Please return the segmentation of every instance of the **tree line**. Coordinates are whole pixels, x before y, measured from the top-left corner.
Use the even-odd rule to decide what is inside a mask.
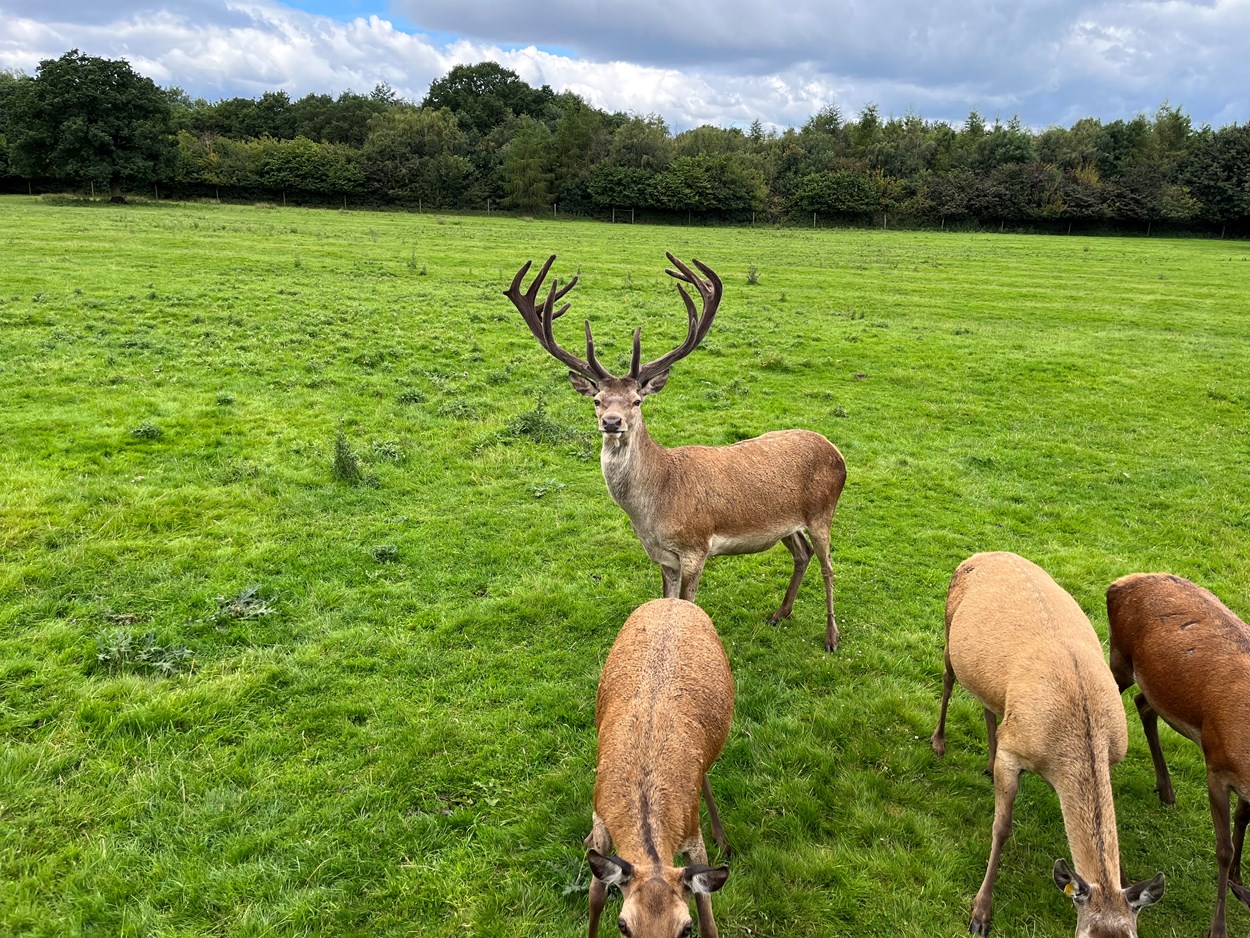
[[[512,71],[490,62],[453,67],[418,103],[403,100],[384,84],[367,93],[310,94],[293,101],[282,91],[209,102],[137,75],[125,61],[91,57],[74,50],[41,64],[34,77],[0,72],[0,187],[13,192],[47,188],[156,191],[157,195],[387,205],[440,210],[500,209],[603,217],[617,210],[646,213],[653,219],[741,222],[746,220],[950,224],[1171,227],[1250,231],[1250,124],[1194,127],[1190,118],[1170,103],[1128,120],[1081,119],[1071,126],[1032,131],[1018,119],[988,122],[974,110],[960,126],[910,115],[884,118],[872,104],[851,119],[830,103],[799,128],[767,132],[758,120],[747,130],[706,125],[674,134],[661,117],[604,112],[572,93],[532,87]]]

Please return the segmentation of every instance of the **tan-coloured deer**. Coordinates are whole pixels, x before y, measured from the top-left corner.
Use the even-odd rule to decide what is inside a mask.
[[[956,679],[982,704],[988,733],[990,773],[995,785],[995,809],[991,850],[986,874],[973,905],[969,931],[982,936],[989,935],[993,885],[1011,822],[1020,774],[1027,770],[1039,773],[1058,794],[1075,873],[1062,858],[1054,862],[1053,881],[1073,900],[1077,911],[1076,938],[1135,938],[1138,910],[1162,898],[1164,875],[1123,888],[1110,771],[1127,753],[1127,726],[1123,707],[1097,635],[1077,602],[1037,565],[1011,552],[978,553],[959,565],[947,590],[944,686],[939,721],[931,741],[935,754],[944,755],[946,709]]]
[[[706,800],[715,840],[727,854],[728,847],[706,775],[724,745],[731,723],[734,698],[732,678],[724,649],[709,617],[697,605],[678,599],[657,599],[643,604],[630,615],[620,632],[603,667],[596,702],[598,753],[592,830],[585,840],[591,871],[589,936],[595,938],[609,885],[618,885],[624,897],[618,925],[624,938],[687,938],[693,930],[688,901],[695,897],[701,938],[717,938],[709,894],[722,887],[730,874],[727,866],[709,867],[699,819],[700,790]],[[683,869],[670,865],[676,852],[684,853],[693,864]]]
[[[1214,824],[1218,873],[1217,902],[1208,938],[1224,938],[1227,934],[1225,903],[1229,886],[1238,899],[1250,907],[1250,890],[1241,883],[1241,855],[1250,812],[1250,629],[1212,593],[1180,577],[1167,574],[1133,574],[1115,581],[1107,590],[1111,668],[1121,692],[1136,683],[1141,691],[1134,697],[1156,770],[1157,791],[1164,804],[1176,802],[1158,734],[1158,717],[1201,747],[1206,765],[1208,794]],[[1230,838],[1230,802],[1233,791],[1239,796]]]
[[[601,466],[611,496],[627,515],[649,558],[661,567],[664,597],[694,600],[705,563],[712,556],[761,552],[782,541],[793,555],[793,573],[782,603],[771,619],[774,623],[790,615],[802,578],[813,556],[817,557],[824,580],[827,614],[825,649],[835,650],[839,636],[834,611],[830,542],[832,518],[847,475],[844,460],[837,448],[819,433],[797,429],[775,431],[727,446],[661,446],[649,437],[641,413],[642,399],[664,388],[671,366],[694,350],[710,329],[722,296],[722,282],[710,268],[694,259],[702,278],[669,252],[668,259],[677,269],[665,271],[676,280],[689,317],[686,339],[673,350],[651,362],[641,363],[639,327],[634,333],[630,373],[614,377],[597,361],[589,321],[585,321],[586,359],[581,359],[562,348],[553,337],[552,324],[571,304],[555,305],[577,283],[577,276],[559,289],[555,281],[540,309],[537,296],[556,255],[551,255],[525,293],[520,286],[532,263],[525,263],[506,292],[541,346],[569,368],[570,383],[582,395],[593,398],[602,439]],[[702,298],[700,311],[682,284],[692,285]]]

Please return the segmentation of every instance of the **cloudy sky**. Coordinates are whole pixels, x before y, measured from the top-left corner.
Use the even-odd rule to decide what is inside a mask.
[[[16,0],[0,0],[0,68],[34,74],[39,62],[77,48],[88,54],[123,59],[162,86],[179,86],[209,100],[285,89],[294,99],[310,92],[368,91],[381,81],[415,102],[455,64],[494,60],[533,84],[574,91],[604,110],[661,114],[675,131],[705,123],[745,127],[757,118],[774,129],[800,125],[824,105],[834,102],[848,116],[875,102],[884,116],[909,113],[959,123],[974,107],[989,119],[1019,115],[1028,126],[1069,125],[1084,115],[1110,119],[1151,112],[1166,99],[1202,125],[1250,121],[1250,0],[688,0],[678,3],[644,0]]]

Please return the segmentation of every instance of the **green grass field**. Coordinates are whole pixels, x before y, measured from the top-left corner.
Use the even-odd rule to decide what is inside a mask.
[[[587,871],[580,842],[590,826],[597,674],[621,623],[661,582],[601,479],[592,414],[501,293],[522,261],[558,252],[556,276],[583,276],[557,334],[575,349],[582,317],[592,319],[603,363],[623,369],[633,326],[643,324],[644,357],[657,357],[684,334],[684,309],[663,270],[665,249],[710,263],[726,283],[714,330],[645,409],[651,434],[663,444],[721,443],[792,425],[824,432],[845,454],[849,476],[832,532],[841,650],[823,653],[824,595],[813,564],[788,623],[767,625],[790,575],[786,550],[710,562],[698,598],[719,628],[736,678],[736,720],[711,780],[736,856],[715,910],[722,936],[960,936],[986,865],[993,806],[979,706],[957,690],[944,760],[929,751],[941,687],[942,608],[954,566],[976,550],[1013,549],[1046,567],[1105,632],[1104,587],[1130,570],[1171,570],[1211,588],[1245,618],[1250,609],[1250,246],[1243,242],[812,230],[666,228],[553,221],[182,204],[112,206],[4,197],[0,211],[0,934],[41,936],[576,935],[585,932]],[[1164,870],[1168,894],[1141,915],[1142,936],[1204,935],[1215,899],[1215,859],[1201,758],[1195,746],[1164,729],[1179,804],[1162,807],[1136,713],[1129,699],[1130,753],[1114,774],[1124,868],[1135,881]],[[1070,935],[1076,915],[1049,875],[1067,849],[1056,797],[1039,777],[1025,776],[995,895],[995,935]],[[1245,932],[1250,911],[1230,903],[1230,934]],[[615,935],[613,899],[603,933]]]

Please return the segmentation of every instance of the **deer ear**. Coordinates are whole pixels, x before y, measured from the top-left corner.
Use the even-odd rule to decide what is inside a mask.
[[[569,380],[574,389],[583,396],[592,397],[597,393],[597,386],[589,380],[576,372],[569,371]]]
[[[1139,882],[1124,889],[1123,894],[1132,909],[1137,910],[1155,903],[1162,898],[1165,888],[1165,875],[1161,872],[1150,880]]]
[[[648,395],[657,393],[663,389],[667,382],[670,373],[667,369],[652,377],[640,387],[640,394],[644,397]]]
[[[625,886],[632,880],[634,872],[632,864],[616,856],[605,856],[590,848],[587,852],[587,860],[595,877],[609,885]]]
[[[700,895],[707,895],[720,889],[728,879],[730,871],[726,865],[713,868],[704,865],[694,865],[684,869],[682,873],[682,881],[693,894]]]
[[[1085,903],[1090,898],[1091,889],[1088,883],[1078,874],[1071,870],[1064,859],[1060,858],[1055,861],[1053,869],[1053,877],[1056,884],[1073,902],[1079,905]]]

